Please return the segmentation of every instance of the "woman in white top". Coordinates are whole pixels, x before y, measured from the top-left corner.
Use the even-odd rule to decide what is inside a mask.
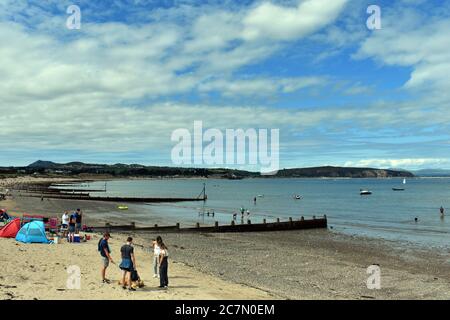
[[[62,214],[61,229],[63,232],[63,238],[65,238],[67,232],[69,221],[69,216],[68,211],[65,211],[63,215]]]
[[[156,278],[159,277],[159,263],[160,247],[160,243],[162,243],[162,239],[159,235],[156,240],[154,239],[153,238],[152,244],[154,256],[153,257],[153,266],[154,276],[152,277]]]

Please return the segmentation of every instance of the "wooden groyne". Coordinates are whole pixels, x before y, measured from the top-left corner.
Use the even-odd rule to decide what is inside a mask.
[[[263,223],[253,224],[249,221],[244,224],[237,224],[233,221],[228,225],[220,225],[217,221],[214,226],[201,226],[197,223],[196,227],[181,228],[179,222],[174,226],[161,226],[155,225],[152,227],[136,227],[134,222],[128,225],[112,225],[107,223],[103,226],[93,227],[94,232],[110,232],[114,231],[119,232],[123,231],[142,232],[178,233],[188,232],[193,233],[212,233],[216,232],[220,233],[233,232],[257,232],[278,231],[297,230],[323,228],[327,228],[327,217],[325,216],[321,218],[305,219],[303,217],[299,220],[294,220],[290,217],[288,221],[281,221],[266,223],[264,218]]]
[[[36,197],[40,198],[43,197],[46,199],[53,199],[76,200],[83,200],[98,201],[109,202],[132,203],[166,203],[175,202],[198,201],[204,201],[208,198],[204,197],[200,198],[152,198],[118,197],[95,197],[84,194],[61,194],[49,194],[44,196],[38,195],[28,195],[28,197]]]
[[[180,202],[203,201],[207,201],[206,186],[204,182],[202,192],[197,197],[187,198],[162,198],[156,197],[152,198],[146,197],[126,197],[90,196],[90,192],[107,192],[106,185],[105,183],[105,189],[100,190],[94,189],[66,189],[52,188],[53,184],[45,183],[47,184],[32,185],[16,186],[15,190],[21,190],[26,192],[21,196],[50,199],[73,200],[84,200],[108,202],[129,203],[161,203]]]

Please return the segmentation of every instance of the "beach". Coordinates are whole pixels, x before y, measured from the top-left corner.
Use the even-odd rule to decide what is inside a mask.
[[[112,234],[113,257],[117,262],[120,246],[129,234],[135,238],[138,269],[147,287],[135,292],[124,292],[119,285],[105,285],[101,283],[99,274],[100,260],[96,247],[99,235],[93,240],[79,244],[64,243],[56,245],[26,245],[10,239],[0,239],[3,271],[0,292],[3,298],[22,299],[63,299],[68,298],[91,299],[310,299],[450,299],[450,282],[448,253],[390,241],[341,234],[329,229],[251,233],[182,233],[154,234],[148,233]],[[83,208],[87,224],[98,225],[107,221],[119,223],[129,221],[139,211],[132,209],[121,217],[106,214],[116,203],[51,199],[42,201],[38,198],[31,198],[15,195],[14,199],[0,202],[0,207],[6,207],[13,212],[29,212],[60,216],[62,209]],[[170,251],[169,290],[164,292],[157,289],[158,281],[151,277],[151,255],[145,250],[139,249],[141,245],[148,249],[151,240],[158,235],[162,236]],[[81,290],[66,290],[65,283],[67,276],[66,269],[68,265],[81,265],[83,284]],[[371,289],[367,288],[367,267],[378,264],[381,272],[381,289]],[[117,266],[109,266],[110,278],[117,281],[121,275]]]

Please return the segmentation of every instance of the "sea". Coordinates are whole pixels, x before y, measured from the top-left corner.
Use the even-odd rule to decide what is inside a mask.
[[[198,222],[203,225],[212,225],[217,221],[221,224],[230,224],[233,218],[233,213],[237,213],[237,223],[246,223],[248,218],[254,223],[261,223],[265,218],[267,222],[278,220],[285,221],[291,217],[295,219],[327,216],[330,230],[341,233],[407,243],[419,246],[429,246],[445,249],[450,245],[450,178],[409,178],[403,185],[403,178],[371,179],[337,179],[257,178],[238,180],[214,179],[161,179],[115,180],[106,182],[106,193],[90,193],[93,196],[160,197],[197,197],[205,187],[208,201],[152,204],[130,204],[139,214],[129,218],[138,223],[152,225],[155,220],[164,221],[169,225],[178,222],[183,226],[192,226]],[[78,188],[100,189],[104,188],[105,182],[98,181],[79,184]],[[250,215],[241,220],[241,208],[249,211]],[[370,190],[372,195],[360,196],[360,189]],[[441,218],[439,210],[442,205],[448,216]],[[127,211],[117,210],[116,214],[128,215]],[[404,191],[393,191],[392,188],[404,188]],[[295,199],[295,195],[300,195],[302,199]]]

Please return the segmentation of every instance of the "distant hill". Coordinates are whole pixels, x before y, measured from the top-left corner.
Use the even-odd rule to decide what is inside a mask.
[[[262,177],[259,172],[252,172],[240,170],[217,168],[192,168],[161,166],[147,166],[136,164],[115,164],[111,165],[103,164],[91,164],[80,162],[71,162],[64,164],[55,163],[50,161],[45,161],[39,160],[25,167],[16,167],[0,168],[0,173],[41,174],[76,175],[82,174],[95,175],[107,175],[125,177],[131,176],[146,177],[210,177],[232,179],[253,178]],[[293,178],[376,178],[399,177],[415,177],[411,172],[386,169],[341,167],[324,166],[322,167],[300,168],[286,169],[279,170],[275,176],[262,176],[268,178],[278,178],[282,177]]]
[[[450,170],[442,169],[424,169],[420,170],[414,171],[414,173],[416,176],[423,177],[450,177]]]
[[[279,171],[277,175],[279,177],[320,177],[343,178],[376,178],[399,177],[414,177],[413,173],[406,171],[398,171],[386,169],[363,168],[343,167],[338,167],[326,166],[324,167],[301,168],[293,169],[284,169]]]
[[[59,164],[49,161],[45,161],[39,160],[35,162],[34,162],[27,166],[29,168],[36,168],[36,169],[40,168],[47,169],[54,168],[58,166],[59,166]]]

